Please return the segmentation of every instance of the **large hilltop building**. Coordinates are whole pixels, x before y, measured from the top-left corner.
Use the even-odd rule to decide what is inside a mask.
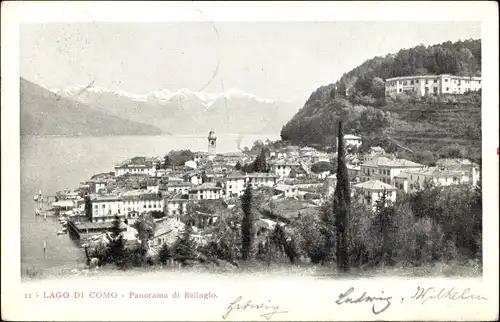
[[[386,96],[390,96],[405,93],[416,93],[421,96],[429,95],[458,94],[464,94],[473,91],[477,91],[481,89],[481,77],[467,77],[444,74],[442,75],[431,75],[409,76],[390,78],[385,81],[385,92]]]

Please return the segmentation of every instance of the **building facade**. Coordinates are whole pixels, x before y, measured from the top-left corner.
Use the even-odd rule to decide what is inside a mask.
[[[464,94],[470,92],[481,90],[481,77],[469,77],[444,74],[442,75],[432,75],[410,76],[391,78],[386,80],[385,85],[385,92],[386,96],[391,96],[404,93],[406,94],[415,93],[421,96],[430,95],[457,94]]]
[[[386,193],[386,198],[388,202],[396,202],[396,196],[397,188],[391,185],[385,183],[378,180],[370,180],[370,181],[359,183],[353,186],[354,190],[354,194],[358,196],[358,201],[365,205],[375,207],[377,201],[382,197],[384,192]]]
[[[120,196],[116,195],[107,195],[103,196],[99,195],[91,195],[90,198],[92,210],[91,215],[90,222],[109,222],[114,220],[116,216],[123,218],[125,218],[126,213],[124,211],[123,202]]]
[[[372,180],[378,180],[383,182],[387,184],[393,184],[393,180],[395,176],[404,171],[411,170],[417,170],[422,169],[426,166],[408,160],[402,159],[393,159],[385,157],[376,157],[360,165],[360,171],[359,175],[361,183]]]
[[[279,177],[287,177],[290,175],[291,169],[295,167],[300,166],[301,165],[297,162],[293,162],[282,159],[274,162],[270,164],[271,172],[274,174]]]
[[[352,146],[357,147],[361,146],[362,142],[361,137],[350,134],[346,134],[348,135],[344,135],[344,139],[346,147]]]
[[[220,199],[222,196],[222,188],[210,183],[206,183],[195,187],[191,188],[189,192],[189,200],[209,200]]]
[[[229,174],[224,180],[224,192],[226,197],[234,197],[241,196],[246,188],[247,184],[251,184],[253,188],[254,187],[260,187],[264,186],[269,187],[273,187],[277,182],[278,177],[271,173],[249,173],[245,174]]]
[[[187,195],[189,191],[192,187],[193,185],[189,182],[176,181],[172,181],[167,184],[167,191],[170,193],[180,193],[184,195]]]
[[[117,177],[122,176],[126,174],[138,174],[152,176],[152,177],[156,176],[156,170],[155,163],[151,161],[147,161],[133,162],[130,160],[128,160],[114,167],[115,171],[115,176]]]
[[[406,192],[407,193],[412,193],[422,189],[425,187],[425,182],[431,182],[437,186],[446,186],[462,184],[474,185],[478,182],[474,182],[476,175],[474,167],[467,170],[447,169],[436,167],[431,167],[418,170],[408,170],[395,177],[394,183],[397,188]]]

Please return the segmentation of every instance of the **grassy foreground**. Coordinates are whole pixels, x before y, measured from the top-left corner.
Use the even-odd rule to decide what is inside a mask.
[[[364,269],[360,268],[351,269],[348,274],[340,274],[335,267],[329,266],[313,265],[265,264],[261,262],[254,262],[241,265],[237,268],[233,266],[197,265],[189,267],[170,267],[159,265],[153,265],[139,268],[135,267],[125,270],[118,269],[112,265],[105,266],[98,268],[88,269],[83,266],[75,268],[51,269],[43,270],[35,268],[26,270],[22,275],[22,281],[45,279],[57,279],[71,277],[129,276],[144,275],[158,275],[158,279],[164,274],[173,275],[196,274],[253,275],[305,276],[323,279],[336,278],[347,278],[351,279],[373,277],[472,277],[480,277],[482,273],[482,266],[476,262],[470,261],[466,263],[452,262],[448,263],[437,262],[416,267],[401,267],[395,266]]]

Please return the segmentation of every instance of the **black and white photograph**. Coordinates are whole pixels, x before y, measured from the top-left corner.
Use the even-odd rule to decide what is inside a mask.
[[[498,151],[484,149],[485,134],[498,146],[498,124],[491,126],[497,133],[485,133],[484,122],[494,122],[484,108],[498,112],[498,78],[485,79],[484,25],[478,20],[386,21],[279,21],[202,20],[198,21],[51,21],[19,23],[18,36],[18,172],[18,187],[2,179],[2,205],[6,188],[17,194],[19,213],[3,213],[19,224],[19,282],[21,286],[44,285],[39,291],[23,292],[23,299],[39,309],[39,321],[49,316],[41,306],[86,305],[100,321],[114,315],[99,315],[99,309],[112,306],[113,299],[131,301],[131,305],[171,306],[214,305],[207,316],[198,311],[201,320],[244,320],[345,319],[334,314],[299,313],[283,295],[257,297],[255,289],[247,296],[244,287],[227,295],[217,286],[140,289],[141,279],[163,285],[201,279],[231,283],[241,280],[283,279],[283,287],[268,285],[269,289],[314,298],[284,281],[343,282],[317,302],[354,313],[349,319],[384,319],[398,318],[397,305],[413,302],[424,312],[426,305],[482,306],[492,299],[478,288],[459,284],[417,283],[398,296],[381,287],[364,290],[362,284],[386,278],[410,281],[419,279],[472,280],[480,283],[485,277],[485,216],[498,216],[498,173],[485,166],[485,152],[498,167]],[[120,279],[120,291],[109,287],[78,289],[72,282],[83,284]],[[147,320],[183,319],[179,311],[176,315],[122,317]],[[490,90],[496,100],[485,105],[483,92]],[[6,240],[2,238],[2,263],[5,259]],[[494,244],[498,254],[498,231],[495,227]],[[62,317],[66,321],[78,319],[76,314]],[[492,319],[472,314],[469,319]],[[2,178],[6,169],[2,150]]]

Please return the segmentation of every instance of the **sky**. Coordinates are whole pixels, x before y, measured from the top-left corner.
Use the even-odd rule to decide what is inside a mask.
[[[72,23],[26,24],[20,26],[20,76],[49,89],[73,85],[90,84],[93,80],[95,86],[138,94],[144,94],[154,90],[187,88],[193,91],[216,93],[237,88],[265,98],[286,101],[305,101],[317,87],[337,81],[342,75],[370,58],[381,56],[421,44],[431,45],[443,42],[481,38],[480,22],[257,22],[183,22],[151,23]]]

